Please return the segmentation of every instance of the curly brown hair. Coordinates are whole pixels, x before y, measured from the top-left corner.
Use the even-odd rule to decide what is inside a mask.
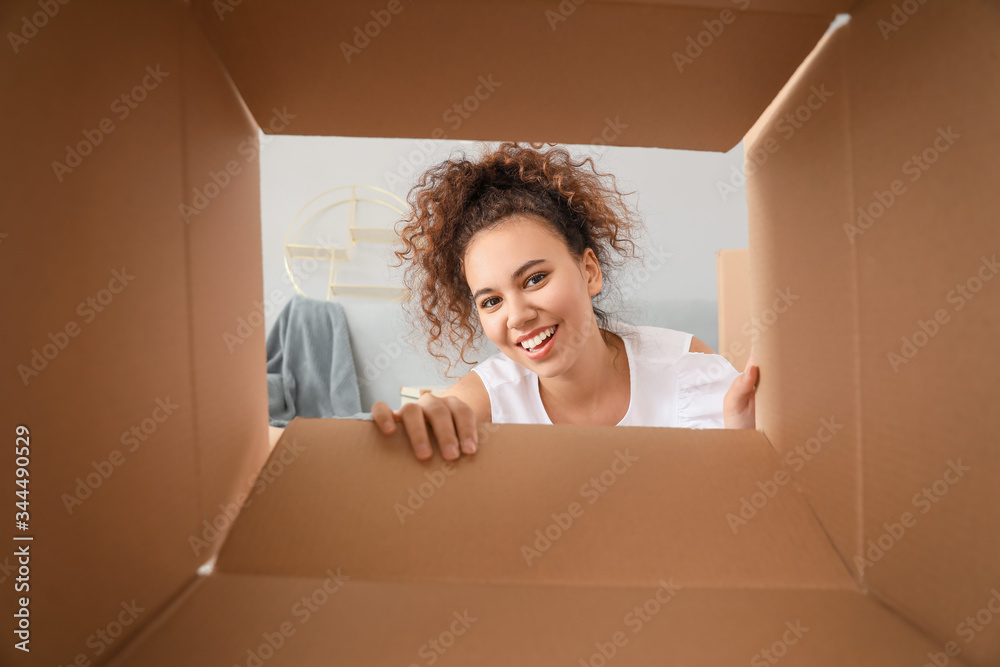
[[[403,275],[409,293],[405,304],[411,324],[421,322],[425,325],[428,353],[447,362],[446,377],[452,366],[448,351],[457,350],[460,361],[472,364],[466,357],[482,334],[474,302],[464,274],[464,254],[475,234],[495,227],[516,214],[542,218],[564,240],[570,253],[579,260],[587,247],[593,250],[605,276],[601,292],[593,298],[594,312],[601,329],[612,331],[613,319],[595,304],[606,301],[615,284],[606,277],[623,265],[629,257],[642,259],[631,237],[642,230],[642,223],[626,202],[614,176],[598,173],[591,157],[575,162],[565,148],[553,148],[544,153],[538,150],[546,144],[532,143],[523,148],[518,142],[504,142],[492,151],[487,146],[479,160],[470,162],[464,155],[435,165],[422,174],[406,198],[412,211],[396,225],[404,249],[393,252],[400,264],[411,259]],[[419,298],[419,312],[413,312],[412,303]]]

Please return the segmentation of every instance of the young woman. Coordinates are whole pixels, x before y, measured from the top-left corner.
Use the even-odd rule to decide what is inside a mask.
[[[754,399],[759,370],[749,360],[743,375],[692,334],[663,328],[627,325],[600,309],[614,283],[604,277],[637,247],[628,236],[641,228],[613,181],[610,187],[589,158],[576,163],[564,149],[504,143],[475,162],[464,158],[445,161],[424,173],[408,197],[413,210],[401,231],[404,249],[395,253],[400,261],[410,260],[404,281],[419,301],[419,311],[410,320],[425,325],[431,355],[450,363],[449,347],[458,351],[462,362],[481,331],[500,351],[473,368],[439,397],[429,393],[393,412],[385,402],[375,402],[370,415],[384,433],[393,433],[401,420],[417,459],[432,458],[431,432],[447,460],[477,451],[477,422],[661,426],[697,428],[755,428]]]

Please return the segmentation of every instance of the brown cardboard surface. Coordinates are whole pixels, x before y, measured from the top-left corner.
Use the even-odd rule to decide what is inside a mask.
[[[996,121],[1000,107],[1000,12],[995,4],[976,2],[928,3],[896,29],[886,22],[894,10],[890,2],[867,3],[804,67],[749,136],[748,152],[763,146],[766,124],[794,109],[814,87],[826,84],[835,94],[757,173],[750,185],[751,249],[754,259],[755,311],[765,304],[770,290],[788,284],[802,296],[764,340],[761,361],[771,382],[761,385],[758,419],[778,451],[789,451],[808,436],[820,416],[843,413],[845,428],[797,476],[825,526],[864,584],[904,615],[942,640],[958,640],[970,662],[993,664],[1000,660],[1000,624],[988,622],[1000,608],[993,594],[1000,584],[997,532],[1000,492],[993,481],[1000,462],[996,446],[998,358],[994,348],[1000,328],[1000,295],[989,262],[1000,245],[995,153],[1000,137]],[[962,296],[958,286],[975,279],[976,295]],[[926,170],[913,161],[927,151]],[[949,126],[960,137],[947,140]]]
[[[412,457],[402,430],[385,437],[370,420],[296,419],[289,425],[265,468],[267,484],[237,518],[216,567],[224,572],[319,575],[334,558],[345,570],[365,579],[649,585],[668,575],[684,586],[853,588],[853,582],[795,487],[781,482],[773,452],[763,435],[753,430],[631,428],[504,424],[484,426],[477,455],[447,466],[440,457],[423,466]]]
[[[419,662],[418,648],[465,599],[492,610],[499,623],[441,659],[461,663],[513,662],[514,645],[541,659],[584,657],[665,574],[687,588],[661,612],[672,633],[644,633],[629,644],[634,663],[720,664],[751,659],[795,617],[819,618],[815,650],[803,639],[782,664],[918,664],[953,639],[971,665],[1000,662],[998,524],[997,359],[998,282],[986,282],[959,310],[950,290],[979,273],[996,250],[1000,8],[986,0],[862,1],[849,24],[826,41],[778,93],[843,3],[760,0],[680,74],[671,55],[721,13],[720,2],[583,3],[554,31],[545,18],[549,3],[426,3],[406,10],[346,68],[331,30],[368,22],[372,6],[362,3],[231,4],[223,17],[209,1],[109,2],[68,5],[0,68],[4,203],[0,274],[4,289],[5,416],[32,429],[32,652],[28,659],[4,642],[3,664],[68,664],[84,653],[97,665],[125,647],[138,665],[169,661],[177,649],[238,661],[269,626],[293,613],[280,596],[315,592],[334,555],[349,576],[339,613],[307,627],[320,638],[292,644],[269,664],[379,654]],[[435,471],[413,462],[400,435],[364,450],[363,425],[295,421],[267,465],[290,455],[296,432],[307,445],[245,510],[219,558],[219,573],[198,579],[194,571],[223,538],[234,507],[267,456],[263,329],[229,339],[261,298],[258,170],[238,149],[256,130],[282,111],[297,117],[287,133],[427,137],[439,126],[449,138],[534,140],[728,150],[774,98],[747,140],[748,160],[777,131],[779,148],[748,180],[752,314],[763,317],[782,289],[801,296],[759,338],[758,431],[599,430],[500,428],[475,460],[465,461],[404,525],[393,508]],[[607,456],[620,445],[642,458],[531,565],[518,565],[519,548],[579,496],[582,483],[614,462]],[[843,228],[890,187],[914,154],[930,149],[949,125],[961,136],[852,244]],[[724,517],[774,476],[780,460],[797,474],[735,536]],[[235,159],[242,171],[187,225],[177,208]],[[491,74],[503,83],[456,129],[441,114]],[[26,387],[15,370],[72,322],[79,330]],[[893,370],[887,357],[941,308],[950,316],[907,363]],[[107,117],[115,126],[71,172],[58,177],[52,167]],[[159,66],[169,74],[123,119],[110,105]],[[144,611],[99,655],[87,641],[131,603]],[[117,450],[124,460],[71,513],[64,500]],[[777,121],[802,108],[823,84],[834,92],[791,137],[782,136]],[[38,3],[10,4],[1,24],[7,36]],[[851,566],[867,557],[858,593],[830,541]],[[121,439],[131,428],[156,423],[135,451]],[[79,306],[100,292],[113,300],[92,316]],[[122,291],[108,289],[115,271],[136,275]],[[818,449],[800,468],[789,456],[810,445]],[[892,533],[906,511],[916,518],[898,540]],[[165,420],[153,419],[160,402],[179,406]],[[923,488],[942,493],[921,512]],[[2,457],[0,472],[9,481],[12,457]],[[128,644],[145,627],[156,627],[141,643]],[[334,430],[359,437],[326,442]],[[0,563],[8,587],[11,556]],[[0,627],[11,638],[10,614]]]
[[[3,285],[5,371],[0,383],[11,446],[16,423],[30,428],[31,456],[29,494],[31,550],[31,654],[13,649],[14,547],[0,555],[3,602],[1,664],[60,664],[82,653],[96,662],[107,657],[107,645],[96,658],[94,632],[114,621],[133,600],[142,610],[112,643],[116,648],[191,579],[219,541],[196,554],[187,539],[219,511],[216,505],[250,483],[266,456],[266,388],[262,380],[264,335],[258,328],[234,355],[227,352],[222,336],[261,294],[257,164],[243,163],[245,171],[188,226],[177,206],[235,156],[237,143],[256,130],[215,59],[188,19],[182,2],[60,4],[60,12],[16,54],[5,43],[0,114],[5,128],[0,173],[4,195],[0,279]],[[52,166],[106,119],[114,128],[60,181]],[[26,13],[40,11],[36,2],[5,6],[2,34],[6,35]],[[3,495],[14,507],[13,447],[0,460]],[[46,367],[23,383],[17,369],[48,344]],[[114,101],[145,81],[149,84],[135,109]],[[59,349],[49,334],[63,339]]]
[[[923,665],[928,655],[942,650],[871,598],[851,591],[671,588],[664,586],[621,587],[357,581],[331,560],[329,576],[297,577],[221,574],[209,576],[156,634],[135,645],[113,665],[249,665],[256,659],[267,665],[516,665],[594,664],[641,665],[803,665],[816,666],[869,665],[879,667]],[[767,659],[760,651],[774,651]],[[950,665],[964,664],[952,657]]]
[[[747,11],[813,15],[844,13],[850,12],[852,7],[857,4],[857,0],[755,0],[747,7]],[[607,3],[630,3],[639,2],[649,4],[666,5],[680,7],[715,8],[719,9],[732,8],[743,3],[732,0],[598,0]]]
[[[835,13],[851,2],[800,3],[794,13],[759,12],[753,2],[728,3],[728,7],[674,7],[659,3],[566,3],[573,11],[559,14],[559,4],[545,1],[475,3],[445,0],[404,3],[369,30],[375,36],[365,43],[364,27],[381,8],[363,0],[333,2],[243,3],[226,11],[209,0],[196,0],[192,7],[261,127],[275,106],[296,114],[294,134],[496,140],[551,141],[727,151],[735,145],[827,29]],[[771,3],[767,9],[788,8],[792,3]],[[469,99],[469,112],[452,109]],[[674,52],[691,60],[675,65]],[[704,49],[694,41],[703,32]],[[706,31],[707,21],[718,35]]]
[[[958,626],[984,609],[1000,586],[1000,486],[995,482],[1000,465],[1000,410],[1000,357],[995,349],[1000,336],[1000,189],[996,188],[1000,137],[1000,4],[987,2],[928,3],[886,42],[873,25],[887,10],[887,4],[869,6],[856,17],[848,59],[851,77],[854,206],[867,207],[897,179],[906,189],[856,242],[859,301],[861,411],[863,439],[864,529],[865,577],[872,589],[898,609],[939,636],[959,640],[971,662],[1000,665],[1000,617],[985,625],[983,618],[1000,612],[1000,595],[979,618],[980,630],[968,636]],[[908,511],[916,523],[896,540],[886,529]],[[927,152],[928,170],[915,167],[911,157]],[[869,541],[883,544],[884,556],[868,555]],[[902,341],[915,339],[915,355],[906,355]],[[875,117],[863,110],[872,108],[900,111]],[[965,298],[957,288],[974,280]],[[949,128],[960,137],[945,140]]]
[[[846,242],[842,228],[851,202],[848,103],[850,94],[841,59],[847,28],[832,33],[796,74],[747,136],[746,160],[753,312],[760,322],[754,360],[762,367],[757,396],[757,423],[792,470],[837,548],[848,560],[856,554],[860,540],[861,506],[858,362],[857,301],[853,247]],[[822,103],[813,88],[828,96]],[[794,119],[798,110],[808,122]],[[789,113],[800,127],[787,120]]]
[[[759,331],[763,324],[755,324],[751,309],[751,300],[749,252],[746,248],[717,251],[719,342],[717,353],[725,357],[737,370],[742,372],[749,358],[752,345],[759,336]]]
[[[204,518],[215,518],[220,512],[219,505],[229,502],[236,493],[249,487],[270,451],[268,437],[260,431],[260,421],[267,421],[266,415],[258,416],[257,407],[267,403],[267,383],[260,381],[266,357],[263,318],[263,279],[257,266],[262,252],[259,225],[260,216],[259,129],[220,63],[195,23],[181,16],[183,63],[181,100],[185,149],[183,201],[189,205],[196,202],[193,191],[208,192],[210,183],[225,183],[219,194],[186,225],[187,275],[186,288],[190,305],[191,384],[196,400],[192,407],[197,431],[201,513]],[[237,259],[246,265],[232,266]],[[229,180],[219,175],[226,170]]]

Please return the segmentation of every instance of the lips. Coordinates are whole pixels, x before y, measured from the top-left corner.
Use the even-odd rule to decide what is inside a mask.
[[[528,334],[520,337],[516,340],[516,344],[521,344],[531,340],[531,339],[535,338],[545,332],[549,331],[555,325],[550,325],[543,327],[539,327],[534,330]]]
[[[553,340],[558,333],[558,325],[552,325],[534,337],[518,343],[518,347],[522,350],[527,357],[534,360],[545,356],[554,344]],[[530,352],[525,346],[533,347]]]

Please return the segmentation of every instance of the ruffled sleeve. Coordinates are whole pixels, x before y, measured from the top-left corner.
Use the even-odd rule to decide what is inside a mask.
[[[724,428],[723,409],[723,400],[733,382],[740,374],[725,357],[717,354],[687,352],[682,354],[674,365],[675,375],[677,382],[677,427],[701,429],[708,428]]]

